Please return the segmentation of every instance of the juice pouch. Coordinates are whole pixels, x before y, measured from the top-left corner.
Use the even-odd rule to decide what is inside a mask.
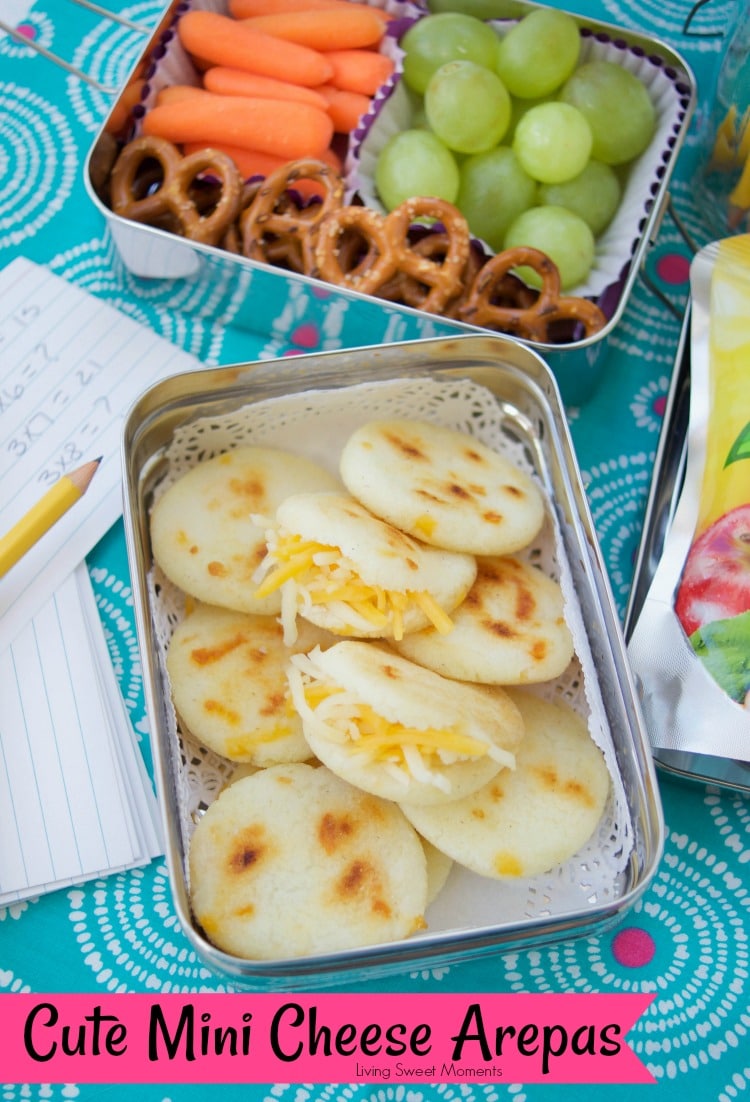
[[[630,640],[629,651],[652,743],[657,747],[750,761],[750,234],[715,242],[698,253],[691,266],[691,387],[685,480],[657,569]]]

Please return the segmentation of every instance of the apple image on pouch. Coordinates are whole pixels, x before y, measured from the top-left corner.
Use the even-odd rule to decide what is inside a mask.
[[[675,612],[688,636],[707,623],[736,616],[750,609],[750,504],[744,504],[725,513],[706,529],[693,544],[687,556],[675,603]]]

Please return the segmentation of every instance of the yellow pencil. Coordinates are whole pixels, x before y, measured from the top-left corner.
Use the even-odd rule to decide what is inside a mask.
[[[101,457],[85,464],[59,479],[50,489],[6,535],[0,538],[0,576],[4,575],[85,493],[101,461]]]

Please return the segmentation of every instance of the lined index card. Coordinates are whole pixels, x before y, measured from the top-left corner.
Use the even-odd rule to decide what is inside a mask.
[[[103,460],[85,496],[0,580],[0,624],[4,641],[12,640],[121,514],[120,432],[126,411],[144,389],[165,376],[202,366],[199,361],[144,326],[40,266],[19,257],[0,273],[0,532],[8,531],[58,478],[99,455]]]

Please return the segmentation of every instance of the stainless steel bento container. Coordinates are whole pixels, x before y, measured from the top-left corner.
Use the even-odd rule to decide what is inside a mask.
[[[618,618],[594,532],[557,385],[545,362],[531,349],[506,337],[463,334],[454,338],[436,338],[201,370],[169,378],[146,391],[126,415],[122,445],[124,473],[124,518],[155,766],[164,822],[167,856],[176,911],[190,944],[210,967],[239,984],[258,989],[294,988],[383,977],[493,953],[527,948],[607,929],[642,895],[656,870],[663,846],[663,818],[651,757],[628,664]],[[229,414],[234,421],[269,400],[298,396],[323,408],[360,384],[397,385],[481,386],[510,439],[520,448],[543,486],[560,531],[591,656],[591,671],[611,735],[629,819],[631,847],[613,889],[591,898],[588,888],[574,909],[507,918],[492,903],[479,922],[463,916],[402,941],[304,959],[257,961],[239,959],[214,947],[193,920],[190,907],[185,832],[180,820],[180,749],[174,735],[169,686],[158,653],[162,645],[154,616],[149,518],[155,490],[168,464],[167,452],[176,434],[195,424],[212,424]],[[315,440],[320,455],[330,446],[327,436]],[[478,878],[480,894],[493,882]]]
[[[130,99],[134,78],[146,79],[145,99],[134,110],[142,112],[157,89],[160,59],[174,37],[174,19],[189,6],[222,8],[223,0],[171,0],[157,29],[123,86],[88,155],[83,176],[89,196],[105,220],[124,264],[134,275],[149,279],[184,279],[211,289],[233,281],[237,285],[228,320],[242,330],[263,331],[263,309],[257,305],[295,289],[326,296],[331,310],[351,309],[353,316],[348,332],[357,332],[358,318],[366,316],[370,326],[379,325],[383,340],[419,338],[463,332],[484,332],[488,330],[392,303],[236,255],[115,215],[106,202],[106,172],[115,144],[121,144],[134,129],[123,131],[122,119],[132,117]],[[601,332],[565,344],[533,343],[554,372],[566,405],[580,405],[592,395],[603,373],[609,337],[623,316],[634,284],[657,233],[667,203],[670,176],[686,136],[697,98],[695,78],[685,61],[665,43],[641,32],[572,14],[590,41],[611,43],[616,49],[653,62],[672,84],[674,123],[665,134],[663,148],[653,155],[653,171],[635,197],[639,214],[636,233],[610,262],[610,283],[595,297],[608,320]],[[517,19],[540,5],[523,0],[497,0],[497,19]],[[414,10],[428,12],[423,3],[414,3]],[[340,344],[348,343],[345,332]]]

